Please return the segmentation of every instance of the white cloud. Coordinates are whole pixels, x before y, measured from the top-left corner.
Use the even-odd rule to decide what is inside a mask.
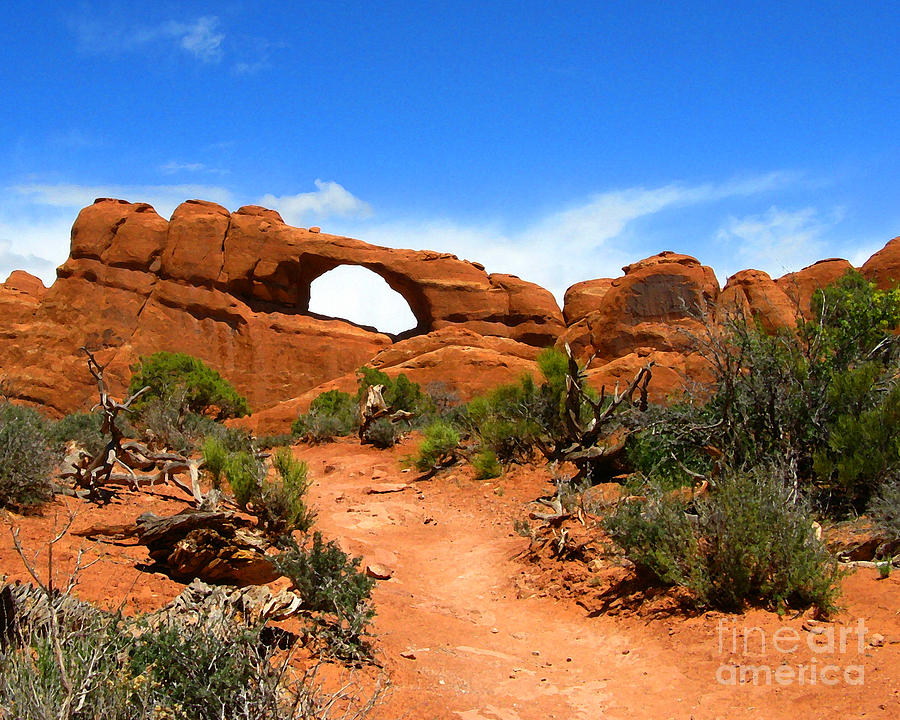
[[[135,202],[146,202],[152,205],[161,216],[169,217],[176,207],[187,199],[201,199],[216,202],[228,207],[234,204],[234,197],[230,190],[219,186],[192,184],[166,185],[98,185],[94,186],[71,184],[28,184],[13,186],[10,190],[31,205],[42,205],[55,208],[66,208],[79,209],[94,202],[95,198],[108,197],[128,200]]]
[[[225,175],[229,172],[223,169],[207,167],[205,164],[197,162],[191,163],[180,162],[172,160],[158,167],[160,172],[166,175],[171,175],[181,173],[201,173],[221,175]]]
[[[740,217],[730,217],[716,234],[716,239],[724,250],[730,251],[731,263],[722,263],[729,275],[743,268],[752,268],[764,271],[775,277],[801,269],[821,259],[825,250],[824,234],[841,219],[841,212],[837,209],[829,218],[823,218],[817,209],[810,207],[794,210],[788,210],[772,207],[765,213]]]
[[[202,61],[207,63],[220,61],[223,56],[222,44],[226,35],[218,30],[218,18],[206,16],[198,19],[192,24],[187,26],[182,26],[176,23],[172,24],[175,37],[179,38],[181,47],[189,52]]]
[[[260,199],[259,203],[264,206],[278,210],[288,223],[301,224],[310,215],[317,220],[332,217],[348,217],[365,218],[372,215],[372,210],[369,204],[359,199],[336,182],[317,179],[315,183],[317,190],[313,192],[277,197],[268,193]]]
[[[76,27],[79,45],[82,50],[93,54],[108,52],[116,53],[137,51],[155,44],[172,43],[204,63],[217,63],[223,59],[225,34],[220,28],[219,19],[214,16],[203,16],[188,22],[172,21],[151,25],[117,25],[107,20],[81,20]]]

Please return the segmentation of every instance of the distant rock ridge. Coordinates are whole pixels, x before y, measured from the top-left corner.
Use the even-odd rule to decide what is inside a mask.
[[[122,390],[130,374],[129,367],[139,356],[161,350],[186,352],[199,357],[229,378],[256,408],[270,405],[358,368],[395,340],[388,335],[335,318],[323,318],[308,312],[311,281],[341,264],[370,268],[406,299],[418,323],[407,335],[415,336],[450,327],[511,339],[533,347],[551,344],[565,327],[559,307],[549,291],[511,275],[487,274],[482,267],[447,253],[390,249],[347,238],[291,227],[275,211],[251,205],[231,213],[215,203],[193,200],[181,204],[167,222],[148,204],[101,198],[80,212],[72,228],[70,257],[57,271],[58,279],[42,296],[43,284],[24,273],[15,273],[0,289],[0,324],[3,340],[0,368],[14,396],[59,414],[86,407],[92,397],[91,379],[78,350],[83,344],[101,351],[114,392]]]
[[[808,308],[814,290],[832,283],[852,266],[846,260],[828,259],[776,280],[756,269],[734,274],[721,290],[712,269],[692,257],[667,251],[625,266],[623,276],[582,281],[567,290],[562,312],[549,291],[511,275],[485,273],[483,266],[447,253],[393,249],[286,225],[276,211],[250,205],[231,213],[219,205],[194,199],[181,204],[167,222],[148,204],[102,198],[80,212],[73,226],[70,255],[49,290],[35,277],[16,270],[0,288],[0,377],[9,396],[57,415],[88,408],[94,401],[95,388],[78,349],[85,344],[107,362],[113,393],[123,390],[137,357],[161,350],[185,352],[201,358],[234,383],[257,411],[247,424],[261,432],[282,432],[318,392],[333,387],[352,388],[356,368],[367,363],[425,384],[439,382],[462,398],[535,370],[538,348],[568,343],[579,358],[590,361],[589,376],[595,385],[626,383],[638,367],[651,359],[657,362],[650,393],[659,401],[680,387],[686,375],[702,374],[703,366],[692,350],[691,336],[702,329],[695,313],[732,306],[757,317],[770,330],[792,325]],[[310,285],[317,277],[340,265],[360,265],[378,274],[408,302],[418,327],[396,337],[342,320],[308,313]],[[900,278],[900,238],[895,238],[862,266],[863,275],[886,288]]]

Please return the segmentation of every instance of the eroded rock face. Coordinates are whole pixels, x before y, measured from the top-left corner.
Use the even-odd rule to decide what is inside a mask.
[[[900,237],[890,240],[884,248],[873,255],[860,269],[861,273],[871,282],[875,282],[879,289],[889,289],[895,287],[900,281]]]
[[[58,269],[58,281],[42,296],[42,288],[16,273],[0,289],[0,309],[4,340],[0,360],[5,374],[21,392],[20,398],[60,414],[89,406],[95,392],[79,348],[84,345],[98,351],[114,394],[123,390],[137,357],[161,350],[184,352],[201,358],[235,384],[255,408],[271,405],[354,370],[395,341],[386,334],[338,320],[308,314],[311,281],[341,264],[359,265],[375,272],[406,299],[419,324],[408,335],[422,335],[445,327],[507,338],[536,346],[551,345],[564,327],[561,313],[550,292],[510,275],[489,275],[480,267],[445,253],[387,249],[356,240],[289,227],[275,211],[251,205],[232,213],[214,203],[193,200],[180,204],[168,222],[147,205],[103,198],[81,211],[73,227],[70,258]]]
[[[796,311],[797,305],[767,273],[757,270],[744,270],[737,273],[730,278],[720,294],[719,303],[720,310],[725,313],[731,312],[742,313],[746,316],[756,318],[768,332],[775,332],[781,329],[792,327],[796,324]]]
[[[609,288],[594,295],[600,299],[595,307],[569,327],[557,344],[568,342],[578,358],[595,355],[598,365],[632,353],[636,348],[647,347],[660,351],[684,351],[690,346],[690,335],[699,329],[696,313],[704,313],[718,299],[719,287],[713,271],[692,257],[671,252],[664,252],[623,268],[625,276],[609,281]],[[577,312],[572,310],[573,319],[586,309],[583,305]],[[602,283],[597,282],[596,287],[602,288]]]

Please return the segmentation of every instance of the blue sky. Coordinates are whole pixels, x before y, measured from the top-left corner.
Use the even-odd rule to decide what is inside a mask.
[[[843,256],[858,264],[900,232],[900,6],[895,2],[460,2],[99,2],[5,2],[0,79],[5,103],[0,124],[0,277],[19,267],[50,281],[68,252],[68,231],[79,208],[104,195],[150,202],[166,217],[181,200],[196,197],[218,201],[230,209],[254,202],[279,209],[287,221],[386,245],[449,251],[542,284],[558,296],[579,279],[618,275],[622,265],[668,248],[692,254],[715,269],[721,283],[738,268],[757,267],[777,276],[825,257]],[[313,285],[313,309],[400,330],[410,324],[406,308],[375,300],[375,286],[338,269]]]

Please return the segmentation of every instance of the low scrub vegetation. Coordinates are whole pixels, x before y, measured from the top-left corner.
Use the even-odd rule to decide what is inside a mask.
[[[0,402],[0,507],[22,510],[45,501],[51,497],[50,475],[60,456],[49,437],[50,426],[36,410],[12,404],[4,400]]]
[[[630,559],[664,583],[684,586],[691,591],[697,605],[738,611],[748,602],[765,605],[777,610],[815,605],[826,613],[834,608],[838,578],[837,565],[816,536],[807,504],[796,500],[783,473],[775,469],[759,469],[746,473],[730,473],[720,478],[714,492],[692,501],[690,508],[684,500],[651,484],[645,487],[646,501],[621,503],[604,521],[605,528]]]
[[[249,625],[221,613],[201,615],[191,623],[151,622],[151,618],[124,618],[95,611],[73,617],[53,611],[49,626],[22,628],[21,642],[6,644],[0,650],[0,716],[21,720],[96,720],[158,720],[165,717],[175,720],[298,720],[327,716],[330,706],[340,698],[325,696],[307,676],[297,678],[288,663],[289,656],[267,643],[262,627]],[[363,717],[369,708],[365,706],[348,712],[347,717]]]
[[[276,560],[277,567],[292,583],[303,599],[316,635],[323,641],[325,650],[343,659],[359,660],[369,656],[364,636],[375,613],[369,597],[375,582],[359,570],[360,558],[347,556],[334,541],[325,542],[319,532],[315,532],[310,542],[303,546],[295,546],[279,555]]]

